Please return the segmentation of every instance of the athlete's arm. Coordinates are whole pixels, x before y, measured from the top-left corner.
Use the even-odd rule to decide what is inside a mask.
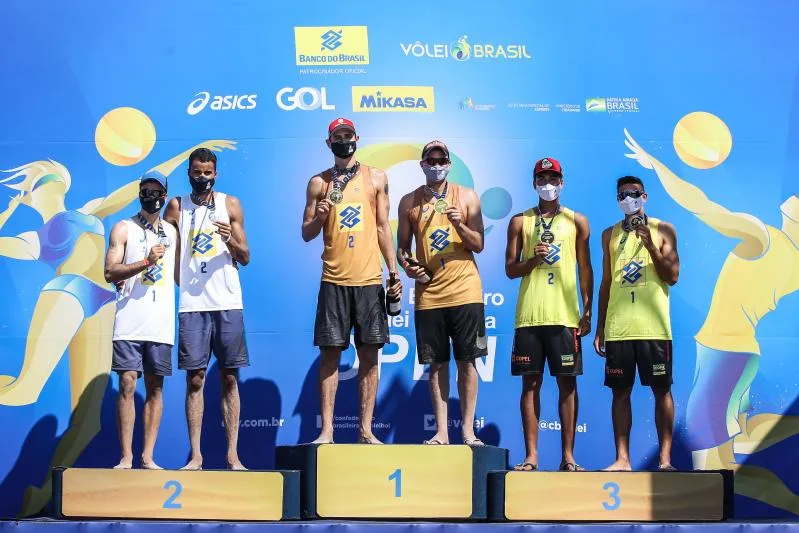
[[[676,238],[676,231],[673,225],[663,221],[659,221],[659,226],[655,230],[660,232],[662,239],[661,247],[657,248],[652,241],[651,228],[643,225],[636,228],[636,234],[640,237],[642,242],[650,254],[653,264],[658,275],[662,280],[670,285],[674,285],[678,281],[679,273],[679,258],[677,253]]]
[[[322,198],[324,182],[322,178],[317,175],[310,179],[307,187],[306,196],[306,203],[304,211],[302,227],[302,237],[305,242],[309,242],[319,234],[331,210],[331,204],[328,199]]]
[[[583,309],[583,313],[580,323],[580,329],[579,334],[582,336],[588,334],[591,330],[592,296],[593,298],[593,271],[590,258],[589,238],[590,234],[590,227],[587,218],[583,215],[579,213],[575,213],[574,219],[577,232],[575,246],[581,297]]]
[[[221,222],[214,222],[222,240],[237,263],[246,266],[250,261],[250,253],[244,228],[244,220],[243,209],[238,198],[227,194],[225,203],[229,218],[229,223]]]
[[[178,233],[178,240],[180,237],[179,229],[180,203],[180,199],[176,197],[169,201],[162,217],[162,220],[171,224],[175,228]]]
[[[445,212],[461,239],[465,248],[475,253],[479,253],[483,250],[484,244],[484,228],[479,199],[473,189],[462,189],[465,195],[464,204],[466,208],[466,217],[465,224],[462,218],[463,216],[458,207],[454,206],[447,208]]]
[[[523,248],[523,213],[518,213],[512,217],[508,225],[505,264],[505,271],[507,276],[511,279],[522,277],[529,274],[533,269],[541,264],[548,251],[548,246],[540,242],[535,249],[535,255],[529,259],[525,260],[521,260]]]
[[[413,228],[413,222],[411,219],[410,212],[412,208],[414,193],[412,192],[402,197],[398,207],[397,252],[397,260],[410,278],[415,279],[424,275],[424,269],[420,266],[411,266],[408,262],[404,260],[403,251],[410,254],[414,233]]]
[[[105,280],[110,283],[114,283],[125,280],[138,274],[148,268],[149,264],[149,260],[144,260],[129,264],[123,264],[125,250],[128,234],[127,225],[123,222],[119,222],[112,228],[109,239],[109,245],[106,256],[105,265]],[[156,255],[151,251],[151,255]]]
[[[598,315],[596,335],[594,341],[594,348],[599,355],[605,357],[605,337],[604,332],[612,278],[612,271],[609,245],[612,232],[612,226],[603,231],[602,236],[603,260],[603,267],[602,278],[599,293]]]
[[[389,272],[397,272],[396,263],[396,258],[392,233],[389,221],[390,208],[388,178],[384,171],[370,167],[370,173],[376,193],[376,220],[378,243]]]

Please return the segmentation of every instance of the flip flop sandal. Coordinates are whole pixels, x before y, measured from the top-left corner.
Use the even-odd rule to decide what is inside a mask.
[[[658,471],[676,471],[677,469],[673,466],[670,464],[666,465],[661,465],[658,467]]]
[[[533,472],[538,470],[538,465],[531,463],[527,462],[523,462],[518,464],[513,467],[514,471],[518,471]]]
[[[383,444],[382,442],[375,438],[374,437],[370,439],[371,438],[360,437],[358,443],[361,444],[372,444],[376,445],[379,444]]]
[[[483,447],[486,445],[483,441],[476,437],[468,439],[464,439],[464,444],[471,447]]]
[[[432,439],[422,441],[424,445],[447,445],[448,443],[442,441],[436,438]]]
[[[559,470],[563,472],[569,472],[586,471],[583,467],[575,463],[565,462],[560,465]]]

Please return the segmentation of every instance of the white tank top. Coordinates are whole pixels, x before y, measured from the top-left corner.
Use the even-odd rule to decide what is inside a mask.
[[[113,336],[113,340],[147,341],[173,345],[175,334],[175,295],[174,272],[177,237],[175,229],[169,223],[162,223],[163,230],[172,243],[167,249],[165,255],[154,265],[125,281],[117,299]],[[127,235],[123,264],[138,263],[147,257],[151,248],[158,243],[159,237],[151,231],[145,229],[131,219],[126,219]]]
[[[209,219],[211,212],[207,207],[195,204],[189,195],[180,198],[181,209],[179,223],[181,247],[180,274],[179,312],[214,311],[222,310],[243,309],[242,295],[237,265],[227,247],[217,232],[217,228]],[[229,223],[230,219],[226,207],[226,194],[214,192],[215,213],[216,221]]]

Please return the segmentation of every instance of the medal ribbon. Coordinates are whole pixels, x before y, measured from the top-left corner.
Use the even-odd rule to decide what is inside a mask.
[[[159,218],[157,231],[153,225],[148,222],[141,214],[142,213],[137,213],[139,223],[143,226],[145,230],[149,230],[155,234],[160,238],[165,238],[166,236],[165,232],[163,229],[162,220]]]
[[[428,185],[425,185],[425,189],[430,193],[435,200],[441,200],[446,198],[448,190],[448,182],[446,182],[445,185],[443,192],[439,193],[437,193],[431,189]]]
[[[332,178],[332,186],[334,190],[340,190],[344,188],[350,180],[352,180],[358,173],[360,169],[360,163],[358,162],[350,169],[340,169],[335,166],[331,168]],[[339,181],[339,176],[343,174],[343,178]]]

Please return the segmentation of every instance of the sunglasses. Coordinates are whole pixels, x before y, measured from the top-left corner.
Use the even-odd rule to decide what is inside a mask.
[[[151,199],[155,199],[163,197],[167,194],[163,191],[155,189],[145,189],[140,191],[140,198]]]
[[[444,165],[450,164],[450,159],[443,157],[445,158],[427,158],[423,161],[429,166]]]
[[[633,198],[640,198],[644,193],[644,191],[636,190],[630,190],[626,191],[618,192],[617,199],[621,201],[628,197]]]

